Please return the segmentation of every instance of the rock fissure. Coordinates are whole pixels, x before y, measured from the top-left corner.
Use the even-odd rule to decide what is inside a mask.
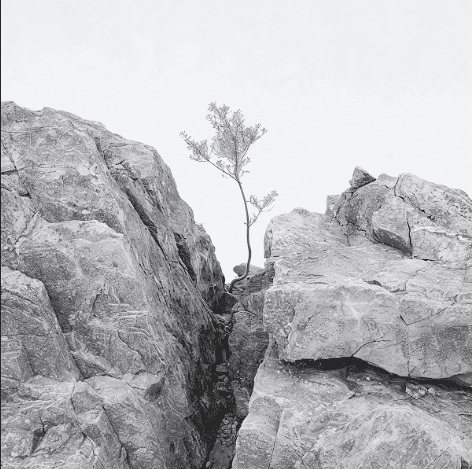
[[[347,192],[329,199],[326,216],[299,209],[272,219],[265,236],[266,269],[251,267],[248,278],[237,285],[233,296],[224,291],[224,279],[207,234],[195,224],[191,210],[180,198],[169,170],[155,149],[110,133],[100,124],[48,108],[34,113],[10,103],[2,103],[3,148],[7,162],[2,181],[6,195],[2,205],[2,252],[2,302],[8,303],[2,312],[2,414],[8,417],[2,432],[2,458],[10,468],[34,469],[38,464],[71,469],[92,469],[100,465],[121,469],[157,468],[222,469],[289,468],[375,467],[386,457],[394,468],[455,467],[472,460],[472,392],[470,301],[472,282],[468,281],[467,264],[472,252],[472,203],[465,193],[423,181],[412,175],[374,177],[356,167]],[[320,357],[342,357],[346,350],[356,350],[350,357],[316,360]],[[18,162],[11,161],[11,148]]]

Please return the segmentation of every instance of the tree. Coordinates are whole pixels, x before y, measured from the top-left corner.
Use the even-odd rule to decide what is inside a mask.
[[[250,227],[255,223],[262,212],[267,211],[277,196],[277,192],[273,191],[260,199],[253,195],[246,199],[241,180],[244,174],[248,172],[244,169],[251,160],[246,156],[251,145],[259,139],[266,133],[266,129],[260,128],[260,124],[250,127],[245,126],[244,117],[239,109],[230,116],[230,108],[225,105],[218,107],[215,103],[211,103],[208,108],[209,113],[206,117],[216,132],[210,144],[205,140],[197,142],[184,132],[180,134],[187,145],[188,149],[192,151],[190,158],[198,162],[208,162],[220,171],[224,177],[228,177],[236,181],[243,199],[246,218],[246,239],[248,254],[245,273],[231,281],[228,291],[232,293],[235,284],[246,278],[249,272],[252,253],[250,241]],[[249,212],[248,204],[252,205],[256,210],[251,216]]]

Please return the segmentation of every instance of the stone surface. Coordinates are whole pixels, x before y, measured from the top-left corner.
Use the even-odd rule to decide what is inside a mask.
[[[257,368],[263,359],[268,342],[267,332],[263,328],[263,315],[264,293],[271,283],[266,270],[257,267],[251,268],[251,275],[234,290],[232,295],[223,293],[222,298],[225,323],[224,327],[227,344],[227,348],[221,358],[222,363],[217,366],[216,373],[218,380],[217,389],[223,399],[226,398],[228,414],[224,416],[219,428],[215,444],[206,463],[205,468],[218,469],[229,469],[234,456],[236,435],[241,422],[248,414],[250,397]],[[244,274],[245,264],[233,268],[238,275]]]
[[[246,283],[245,288],[238,291],[239,301],[233,308],[232,325],[232,331],[228,339],[230,354],[228,362],[228,367],[232,384],[236,407],[235,411],[238,418],[242,419],[247,415],[249,399],[252,392],[254,378],[265,353],[268,343],[268,335],[263,326],[263,312],[265,292],[271,285],[271,281],[268,276],[266,271],[257,267]]]
[[[202,227],[194,223],[192,211],[180,198],[170,171],[154,148],[112,134],[100,123],[87,121],[71,114],[46,108],[35,113],[9,102],[2,104],[2,301],[7,307],[2,312],[2,411],[2,456],[7,467],[180,468],[200,468],[206,458],[216,430],[211,424],[218,421],[218,397],[213,383],[216,353],[221,341],[211,309],[217,309],[225,283],[210,240]],[[49,424],[41,426],[48,412],[54,414]],[[74,403],[74,395],[80,403],[80,411]]]
[[[335,218],[298,209],[289,214],[278,216],[271,221],[266,234],[266,255],[271,258],[275,268],[274,286],[267,291],[264,309],[264,324],[277,342],[283,360],[322,359],[355,356],[399,375],[440,379],[472,372],[472,238],[469,233],[472,228],[472,203],[463,192],[428,183],[410,175],[402,175],[397,179],[383,176],[353,192],[344,193],[334,210]],[[415,190],[431,191],[430,199],[412,198]],[[454,207],[448,213],[447,200]]]
[[[79,379],[81,375],[73,360],[49,300],[45,287],[40,281],[30,278],[18,271],[14,271],[3,266],[1,276],[1,294],[2,312],[1,316],[2,346],[2,399],[7,399],[17,392],[22,382],[35,375],[40,375],[60,381],[74,381]]]
[[[336,369],[324,370],[320,362],[294,364],[282,363],[273,356],[259,368],[251,401],[249,416],[244,420],[238,436],[232,469],[312,469],[391,468],[414,469],[432,467],[439,469],[464,468],[472,461],[472,424],[470,418],[472,411],[472,394],[464,389],[431,382],[416,382],[394,376],[354,359],[345,364],[341,362]]]
[[[54,467],[61,467],[69,469],[126,469],[133,467],[128,464],[126,451],[122,445],[106,412],[100,402],[100,398],[86,382],[60,382],[39,376],[35,376],[21,384],[14,402],[2,407],[2,467],[10,469],[44,469]]]
[[[328,197],[326,215],[315,214],[300,208],[271,220],[265,235],[266,266],[273,267],[273,286],[264,293],[263,322],[271,337],[266,357],[258,370],[247,416],[239,432],[233,469],[254,469],[409,468],[464,469],[472,466],[472,236],[472,203],[464,192],[424,181],[412,175],[405,174],[395,178],[384,175],[363,185],[355,184],[341,195]]]
[[[206,469],[230,469],[234,456],[234,450],[239,424],[236,416],[230,414],[225,415],[219,428],[216,441],[211,453],[205,466]]]
[[[264,271],[264,269],[258,266],[250,265],[248,276],[244,279],[234,285],[233,293],[237,296],[245,295],[251,293],[247,289],[248,284],[254,276],[260,276]],[[241,276],[246,272],[246,263],[242,263],[235,266],[233,270],[239,278]]]
[[[362,168],[358,166],[356,166],[353,172],[352,178],[349,182],[351,187],[351,189],[355,190],[376,180],[375,178]]]

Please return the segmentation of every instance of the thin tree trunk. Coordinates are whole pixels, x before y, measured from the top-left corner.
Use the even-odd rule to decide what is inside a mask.
[[[243,275],[232,280],[229,287],[229,293],[232,293],[235,284],[245,279],[249,272],[250,265],[252,253],[251,249],[250,240],[250,220],[249,213],[245,196],[241,182],[237,180],[242,196],[244,203],[245,210],[246,216],[246,234],[248,253],[248,257],[246,265],[246,270]]]

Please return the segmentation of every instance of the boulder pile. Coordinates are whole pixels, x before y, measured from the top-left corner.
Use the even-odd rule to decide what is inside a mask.
[[[427,182],[408,173],[395,178],[383,175],[376,179],[360,168],[355,168],[350,187],[340,196],[328,196],[326,215],[317,214],[301,209],[274,218],[267,228],[265,240],[266,266],[275,270],[273,286],[266,291],[263,312],[264,327],[269,333],[274,346],[269,359],[259,367],[247,417],[240,430],[233,467],[247,469],[269,467],[276,469],[379,467],[404,468],[465,468],[472,462],[472,201],[463,191]]]

